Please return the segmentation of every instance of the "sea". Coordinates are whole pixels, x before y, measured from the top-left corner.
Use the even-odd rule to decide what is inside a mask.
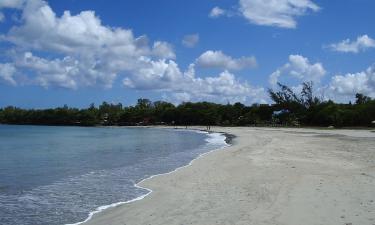
[[[137,186],[140,181],[155,175],[168,173],[187,165],[193,160],[203,154],[227,146],[223,134],[195,131],[184,129],[102,127],[23,126],[14,125],[0,125],[0,225],[57,225],[76,224],[89,219],[94,214],[109,207],[141,199],[153,191]]]

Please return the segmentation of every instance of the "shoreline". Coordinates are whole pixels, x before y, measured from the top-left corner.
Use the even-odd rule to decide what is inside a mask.
[[[152,127],[148,126],[146,127],[131,127],[134,128],[140,128],[163,129],[172,129],[170,130],[176,129],[202,133],[206,134],[209,137],[210,134],[219,134],[225,137],[225,141],[226,145],[219,148],[214,149],[204,153],[200,154],[189,162],[188,164],[181,166],[173,170],[166,173],[156,174],[149,177],[145,178],[134,184],[134,187],[148,191],[146,194],[142,195],[130,200],[122,202],[118,202],[107,205],[99,206],[95,210],[90,212],[88,216],[85,220],[75,223],[69,223],[64,225],[79,225],[84,224],[88,222],[97,214],[104,212],[109,209],[123,205],[142,200],[153,192],[153,190],[146,187],[139,185],[143,182],[156,177],[171,174],[181,169],[192,165],[193,162],[203,156],[212,152],[221,150],[226,148],[231,145],[232,140],[235,136],[227,133],[219,132],[212,132],[201,129],[190,129],[180,128],[162,127],[156,126]],[[122,128],[117,126],[111,126],[117,128]]]
[[[85,225],[158,224],[254,224],[260,225],[279,224],[321,224],[373,224],[375,208],[374,200],[375,192],[372,188],[375,184],[375,171],[372,163],[375,159],[375,154],[372,148],[375,142],[375,134],[369,130],[335,130],[297,129],[231,128],[213,127],[211,131],[236,135],[235,143],[222,151],[211,151],[207,157],[201,157],[209,153],[203,154],[195,159],[188,165],[166,174],[146,179],[138,183],[141,187],[153,190],[141,201],[137,201],[111,208],[94,215]],[[198,130],[202,127],[193,127]]]

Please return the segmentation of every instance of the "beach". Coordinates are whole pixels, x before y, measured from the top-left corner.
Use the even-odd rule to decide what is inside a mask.
[[[345,225],[375,225],[375,133],[367,130],[342,130],[291,128],[239,128],[211,127],[212,132],[224,132],[235,136],[230,147],[211,152],[196,159],[188,166],[180,168],[172,173],[156,176],[141,182],[137,185],[153,191],[141,200],[110,208],[94,215],[85,225],[141,225],[145,224],[160,225],[180,225],[190,224],[211,225],[215,224],[296,225],[340,224]]]

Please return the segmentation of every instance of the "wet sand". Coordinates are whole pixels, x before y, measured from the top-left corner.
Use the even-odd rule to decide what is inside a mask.
[[[375,225],[375,133],[365,130],[330,130],[296,129],[246,128],[229,128],[213,127],[211,131],[226,132],[236,136],[231,147],[209,153],[195,160],[191,166],[184,167],[172,173],[159,176],[143,181],[139,185],[153,190],[153,192],[142,200],[114,207],[94,215],[85,225],[183,225],[189,224],[210,225],[218,224],[269,225],[326,225],[330,224],[355,225]]]

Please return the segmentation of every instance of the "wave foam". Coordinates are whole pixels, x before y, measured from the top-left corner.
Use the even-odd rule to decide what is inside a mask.
[[[226,147],[230,146],[229,144],[225,142],[226,138],[222,133],[218,133],[208,132],[200,130],[196,130],[188,129],[188,131],[205,134],[208,136],[205,140],[210,145],[218,145],[217,148],[199,155],[194,159],[189,162],[189,164],[179,167],[172,171],[165,173],[153,175],[149,177],[142,180],[134,185],[134,187],[148,191],[149,192],[145,194],[130,200],[123,202],[119,202],[108,205],[101,206],[97,208],[93,211],[89,213],[88,217],[83,221],[77,223],[69,224],[65,224],[68,225],[79,225],[91,220],[94,215],[110,208],[116,207],[120,205],[126,204],[141,200],[143,199],[152,193],[152,190],[148,188],[138,185],[145,181],[153,178],[158,176],[170,174],[175,172],[179,170],[180,169],[190,166],[193,162],[201,157],[214,151],[220,150],[225,148]]]

